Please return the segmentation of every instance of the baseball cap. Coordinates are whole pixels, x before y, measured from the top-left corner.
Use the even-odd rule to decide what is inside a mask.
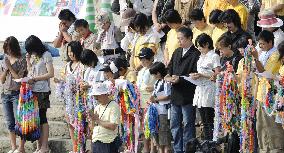
[[[153,49],[147,48],[142,48],[140,51],[140,52],[137,57],[139,57],[141,60],[141,58],[145,58],[149,59],[153,57],[154,57],[155,54],[154,53],[152,50]]]

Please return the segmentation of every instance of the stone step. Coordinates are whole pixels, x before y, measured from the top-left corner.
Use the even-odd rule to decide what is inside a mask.
[[[48,121],[60,121],[65,122],[65,105],[51,105],[51,108],[48,109],[47,114]],[[4,105],[0,104],[0,117],[4,116],[3,111],[3,106]]]
[[[49,137],[52,138],[70,138],[69,132],[68,128],[67,123],[55,121],[49,121]],[[3,120],[3,118],[1,119],[0,117],[0,129],[3,129],[1,130],[0,131],[0,137],[8,137],[8,131],[9,133],[7,126]]]
[[[9,138],[7,137],[0,137],[0,153],[6,153],[11,149],[10,144]],[[33,142],[26,142],[25,147],[25,149],[26,153],[33,153],[33,152],[36,148],[36,144],[35,142],[31,143]],[[17,144],[19,144],[20,140],[21,139],[17,139]]]
[[[49,148],[51,153],[67,153],[70,151],[72,151],[72,143],[71,139],[64,139],[50,138],[48,144],[49,144]],[[10,143],[8,138],[4,137],[0,138],[0,153],[7,153],[10,149]],[[36,146],[36,142],[30,143],[32,142],[26,142],[25,147],[25,149],[26,153],[33,153],[34,150],[35,152]],[[90,150],[91,148],[91,142],[89,139],[87,142],[87,149]],[[17,144],[19,144],[20,139],[17,139]]]

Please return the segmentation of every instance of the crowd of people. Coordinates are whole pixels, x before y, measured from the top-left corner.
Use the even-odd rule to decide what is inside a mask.
[[[49,124],[47,118],[47,111],[50,106],[49,95],[53,92],[66,106],[65,118],[68,125],[73,148],[69,153],[83,153],[87,152],[86,140],[91,139],[92,143],[91,152],[98,153],[139,152],[138,145],[143,139],[143,153],[168,153],[173,151],[174,153],[195,152],[196,147],[190,147],[192,140],[197,137],[196,130],[197,121],[195,116],[200,116],[202,129],[201,140],[218,142],[222,139],[226,138],[224,150],[229,153],[240,152],[280,153],[284,152],[284,65],[284,34],[283,30],[284,8],[284,0],[142,0],[115,0],[111,3],[106,0],[100,0],[96,6],[95,29],[90,29],[89,24],[85,19],[79,19],[68,9],[62,9],[58,16],[60,21],[58,35],[53,42],[54,47],[60,48],[60,58],[64,62],[60,76],[54,76],[53,60],[52,55],[37,36],[32,35],[27,38],[24,45],[27,53],[22,55],[18,40],[12,36],[6,39],[3,47],[5,54],[1,69],[1,81],[3,89],[1,96],[5,118],[7,122],[11,144],[11,150],[7,153],[25,153],[24,145],[28,138],[20,131],[21,141],[17,149],[16,136],[19,132],[17,127],[20,122],[19,99],[23,99],[22,90],[23,83],[16,82],[17,79],[26,78],[21,80],[30,86],[32,93],[38,102],[38,112],[40,135],[35,153],[42,153],[49,152],[48,143]],[[56,91],[51,91],[50,81],[56,82]],[[118,22],[112,19],[119,18]]]

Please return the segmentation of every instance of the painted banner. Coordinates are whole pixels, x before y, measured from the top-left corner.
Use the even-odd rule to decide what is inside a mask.
[[[4,16],[9,15],[9,13],[12,7],[13,3],[11,0],[0,0],[0,15],[6,15]]]
[[[0,0],[0,16],[57,16],[59,12],[63,9],[67,8],[71,10],[75,15],[79,14],[80,11],[84,3],[84,0]]]

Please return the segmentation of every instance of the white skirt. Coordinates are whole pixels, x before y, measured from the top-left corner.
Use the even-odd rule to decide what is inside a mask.
[[[198,108],[205,107],[210,107],[214,108],[215,99],[216,87],[214,82],[210,82],[209,84],[202,86],[197,86],[195,92],[193,102],[193,106],[197,106]]]

